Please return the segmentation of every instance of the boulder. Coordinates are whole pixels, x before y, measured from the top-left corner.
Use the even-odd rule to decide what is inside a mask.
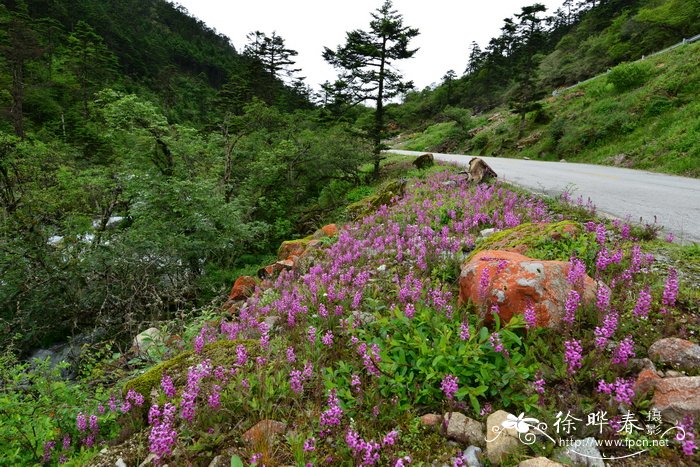
[[[459,281],[460,289],[459,299],[461,303],[472,302],[476,304],[483,318],[489,321],[493,319],[490,312],[491,306],[497,304],[499,309],[499,317],[502,323],[507,323],[514,315],[523,313],[530,303],[534,308],[537,326],[560,329],[564,312],[564,308],[571,285],[566,281],[570,266],[568,262],[554,261],[539,261],[517,253],[491,250],[487,250],[479,253],[463,264]],[[582,299],[585,304],[591,303],[595,300],[596,283],[589,277],[585,275]],[[481,283],[483,273],[489,280],[483,291]]]
[[[479,446],[484,446],[485,442],[485,438],[482,424],[458,412],[444,413],[442,426],[444,435],[448,438],[457,441],[461,443]]]
[[[287,427],[286,423],[273,420],[266,419],[260,421],[242,435],[243,441],[249,444],[254,445],[266,438],[271,438],[278,434],[286,433]]]
[[[522,461],[516,467],[565,467],[561,463],[553,461],[545,457],[536,457],[538,458],[533,458]]]
[[[676,369],[686,371],[695,371],[700,369],[700,345],[687,340],[672,337],[658,340],[651,345],[648,350],[649,357],[656,363],[665,364],[672,366]]]
[[[569,460],[571,461],[573,465],[591,467],[605,467],[605,463],[602,459],[602,455],[597,447],[595,438],[590,437],[582,440],[575,440],[575,444],[572,446],[568,446],[563,450],[561,452],[558,458],[564,461]]]
[[[654,396],[652,400],[652,405],[660,411],[663,419],[671,423],[675,423],[681,420],[687,415],[691,415],[697,420],[700,416],[700,376],[695,376],[691,377],[684,377],[666,378],[656,381],[655,386]]]
[[[413,162],[413,165],[419,169],[423,169],[431,167],[434,165],[434,158],[433,154],[427,153],[417,157]]]
[[[257,280],[251,276],[241,276],[236,279],[229,295],[229,299],[234,300],[242,300],[250,297],[253,293],[257,284]]]
[[[486,446],[487,456],[491,463],[497,465],[507,456],[518,451],[522,445],[519,439],[517,430],[513,428],[504,428],[502,424],[510,415],[511,418],[515,416],[502,410],[498,410],[487,417],[487,439]],[[498,429],[495,432],[494,428]]]

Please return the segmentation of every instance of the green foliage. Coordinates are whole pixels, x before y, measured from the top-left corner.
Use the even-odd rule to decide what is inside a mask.
[[[649,77],[651,70],[647,62],[622,63],[614,68],[607,74],[607,81],[619,92],[625,92],[643,85]]]
[[[31,363],[19,363],[6,351],[0,358],[0,413],[4,422],[0,425],[0,443],[3,447],[2,452],[3,462],[8,465],[33,465],[41,463],[44,452],[44,443],[51,440],[57,440],[57,452],[61,452],[61,441],[65,435],[72,437],[74,446],[79,438],[76,426],[76,416],[81,407],[85,408],[100,403],[105,403],[108,398],[103,392],[65,381],[61,375],[61,367],[51,368],[48,359],[43,361],[35,360]],[[102,417],[100,428],[101,435],[111,437],[117,429],[114,416]],[[58,461],[58,455],[53,455],[53,461]]]
[[[530,354],[524,341],[517,331],[524,326],[515,318],[505,327],[496,329],[509,355],[494,351],[489,339],[492,334],[484,327],[475,327],[474,323],[470,324],[471,338],[465,341],[459,339],[461,320],[447,317],[428,308],[418,306],[413,320],[404,316],[397,310],[369,325],[366,332],[379,338],[383,344],[382,369],[387,378],[381,378],[380,393],[388,399],[396,396],[399,409],[431,406],[444,399],[440,387],[440,381],[448,374],[459,377],[459,390],[456,395],[456,400],[469,402],[475,416],[479,414],[481,403],[497,397],[506,407],[514,406],[525,411],[537,400],[526,387],[538,368],[537,360]]]

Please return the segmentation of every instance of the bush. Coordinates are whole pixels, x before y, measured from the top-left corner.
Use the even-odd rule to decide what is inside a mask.
[[[651,69],[648,63],[642,62],[634,62],[632,63],[626,63],[616,66],[608,73],[607,80],[614,87],[616,91],[621,92],[627,91],[640,86],[647,81],[651,74]]]

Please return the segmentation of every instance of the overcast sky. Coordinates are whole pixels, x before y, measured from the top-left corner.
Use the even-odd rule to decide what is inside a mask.
[[[337,0],[179,0],[179,4],[183,5],[191,14],[231,39],[236,49],[242,52],[248,32],[259,30],[269,35],[274,31],[285,39],[287,47],[298,51],[297,64],[307,83],[316,89],[326,80],[333,81],[337,75],[336,71],[322,59],[321,54],[324,46],[334,49],[344,42],[346,32],[355,29],[368,29],[370,14],[382,4],[384,0],[353,0],[341,2]],[[453,69],[461,76],[466,66],[470,42],[475,41],[483,48],[491,38],[499,34],[504,18],[513,16],[523,6],[534,4],[536,0],[394,0],[394,7],[404,16],[404,25],[419,28],[421,34],[410,44],[420,48],[414,58],[398,62],[398,68],[420,89],[439,81],[446,71]],[[563,0],[538,0],[547,6],[550,14],[560,6]]]

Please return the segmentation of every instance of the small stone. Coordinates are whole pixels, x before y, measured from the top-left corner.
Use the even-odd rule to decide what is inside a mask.
[[[265,318],[264,322],[267,326],[269,332],[272,332],[275,328],[280,319],[280,317],[276,315],[272,315]]]
[[[486,444],[487,457],[492,464],[499,464],[506,456],[519,450],[522,445],[518,437],[518,432],[513,428],[504,428],[502,424],[510,417],[515,419],[515,416],[502,410],[498,410],[487,417],[487,428],[488,438]]]
[[[655,342],[649,347],[648,352],[651,359],[657,363],[665,364],[673,366],[677,370],[692,371],[700,369],[700,345],[684,339],[676,338],[664,338]]]
[[[362,325],[366,325],[376,321],[376,317],[372,313],[360,311],[355,309],[351,314],[355,324]]]
[[[463,453],[463,459],[466,463],[467,467],[482,467],[483,465],[481,461],[482,449],[476,446],[470,445]]]
[[[496,229],[494,228],[487,228],[489,229],[485,229],[481,230],[479,236],[482,238],[487,238],[494,234],[496,231]]]
[[[538,457],[536,458],[528,459],[519,463],[516,467],[563,467],[563,464],[553,461],[545,457]]]
[[[580,440],[575,440],[573,446],[566,447],[561,453],[559,457],[562,461],[569,459],[574,465],[589,467],[605,467],[605,464],[602,459],[602,456],[596,445],[596,440],[591,437]]]
[[[671,423],[676,423],[681,420],[687,415],[691,415],[697,419],[700,415],[700,376],[688,377],[666,378],[656,381],[654,396],[651,404],[660,411],[663,419]]]
[[[156,456],[154,453],[150,453],[139,466],[140,467],[144,467],[152,465],[154,460],[156,460]]]
[[[127,467],[127,465],[124,460],[120,457],[115,463],[115,467]]]
[[[377,269],[378,272],[382,272],[386,271],[387,267],[385,264],[381,264],[383,265],[380,265]]]
[[[231,463],[231,456],[219,455],[217,455],[217,456],[213,458],[209,465],[209,467],[230,467]]]
[[[264,438],[270,438],[277,434],[285,433],[287,427],[286,423],[273,420],[266,419],[259,422],[242,435],[242,439],[249,444],[253,444]]]
[[[673,370],[668,370],[664,373],[664,377],[669,378],[681,377],[686,376],[681,372]]]
[[[483,432],[483,428],[481,423],[468,417],[458,412],[445,413],[443,417],[444,423],[443,422],[444,435],[448,438],[463,443],[472,445],[483,446],[485,442],[485,437]]]
[[[424,426],[438,426],[441,424],[443,419],[441,415],[437,414],[426,414],[420,417],[420,423]]]

